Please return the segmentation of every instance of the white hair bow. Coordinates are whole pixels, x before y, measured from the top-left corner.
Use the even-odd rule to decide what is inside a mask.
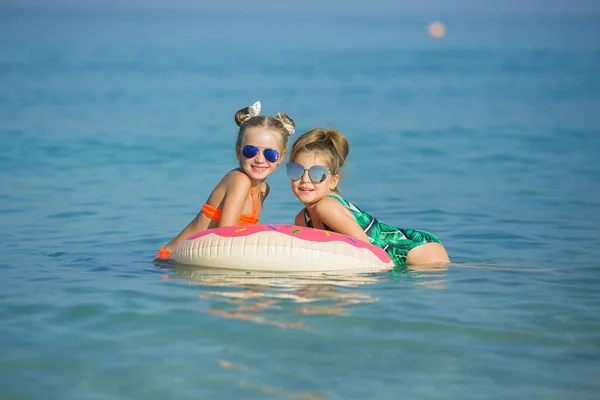
[[[288,131],[288,135],[290,136],[294,135],[295,131],[295,130],[294,126],[288,123],[286,123],[282,116],[278,113],[275,118],[279,120],[283,125],[286,130]]]
[[[256,116],[260,115],[261,107],[261,103],[262,102],[258,101],[249,107],[248,116],[244,119],[243,123],[244,122],[253,117]]]

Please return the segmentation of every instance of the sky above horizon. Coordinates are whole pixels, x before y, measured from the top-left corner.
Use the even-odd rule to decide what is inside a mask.
[[[145,10],[158,9],[201,10],[262,10],[325,12],[337,11],[344,12],[428,12],[518,13],[586,14],[591,13],[600,13],[600,0],[416,0],[371,0],[367,1],[349,0],[305,0],[301,1],[269,0],[219,0],[215,1],[197,0],[0,0],[0,8],[53,8],[57,7],[98,8],[121,8]]]

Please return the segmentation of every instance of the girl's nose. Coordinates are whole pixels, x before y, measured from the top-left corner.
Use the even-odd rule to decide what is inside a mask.
[[[255,157],[255,161],[259,163],[263,163],[266,162],[263,151],[264,150],[260,149],[259,150]]]
[[[310,182],[310,178],[308,174],[308,170],[305,170],[302,175],[300,181],[303,182]]]

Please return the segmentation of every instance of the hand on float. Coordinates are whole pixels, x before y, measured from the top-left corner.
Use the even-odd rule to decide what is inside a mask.
[[[171,251],[172,250],[167,249],[166,246],[161,246],[160,250],[159,251],[156,255],[155,257],[158,258],[168,259],[170,257]]]

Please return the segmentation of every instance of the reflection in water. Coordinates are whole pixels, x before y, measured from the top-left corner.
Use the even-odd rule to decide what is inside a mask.
[[[225,369],[236,370],[241,371],[245,371],[248,369],[244,365],[238,364],[233,363],[229,361],[222,359],[218,359],[220,360],[217,360],[218,365]]]
[[[215,298],[220,302],[202,311],[228,318],[235,318],[290,329],[308,329],[303,321],[276,321],[273,316],[266,312],[297,306],[295,310],[297,314],[322,314],[343,315],[347,313],[347,307],[355,304],[376,302],[380,300],[371,294],[349,290],[379,282],[384,278],[380,275],[332,275],[324,274],[298,275],[232,271],[182,266],[173,266],[174,278],[184,279],[190,283],[203,285],[204,289],[200,296],[204,298]]]
[[[288,329],[307,329],[303,322],[294,322],[292,323],[288,322],[271,320],[265,316],[239,312],[235,310],[224,310],[214,307],[210,307],[210,308],[202,310],[208,313],[221,316],[227,318],[233,318],[251,321],[257,323],[274,326],[281,328]]]
[[[448,265],[412,266],[407,270],[374,274],[344,274],[334,275],[322,273],[302,274],[255,272],[194,267],[167,263],[158,263],[162,267],[169,266],[173,273],[172,278],[183,280],[187,283],[200,285],[203,289],[200,297],[219,299],[218,303],[202,311],[228,318],[236,318],[284,328],[307,329],[304,323],[275,321],[267,316],[266,311],[280,310],[284,307],[288,310],[296,304],[295,313],[306,315],[328,314],[333,315],[346,315],[351,305],[378,302],[379,298],[371,294],[355,290],[372,284],[400,280],[406,280],[429,289],[444,290]]]
[[[300,275],[231,271],[168,264],[171,272],[168,279],[179,279],[188,284],[197,285],[200,290],[199,297],[214,300],[209,306],[200,310],[222,318],[244,320],[259,324],[284,329],[309,330],[311,328],[300,318],[311,315],[347,315],[354,305],[378,302],[379,298],[370,293],[372,285],[396,280],[408,283],[414,283],[430,289],[444,289],[447,266],[423,267],[412,267],[408,270],[390,273],[334,275],[322,274]],[[246,375],[249,371],[250,367],[225,359],[219,359],[215,361],[221,368],[241,377],[238,385],[252,391],[258,391],[262,395],[293,399],[324,400],[326,396],[316,391],[291,391],[258,383],[251,382],[251,376]]]
[[[248,388],[255,388],[265,394],[271,395],[275,395],[279,397],[283,397],[299,399],[310,400],[323,400],[327,398],[320,393],[308,392],[294,392],[280,389],[264,385],[252,385],[250,382],[244,381],[240,383],[240,386]]]
[[[448,264],[444,264],[442,265],[438,264],[436,265],[410,266],[407,269],[412,272],[412,277],[417,280],[414,282],[429,289],[437,290],[441,290],[446,288],[445,284],[446,272],[448,269]]]
[[[301,274],[256,272],[194,267],[159,261],[155,261],[156,266],[170,269],[173,273],[170,277],[201,286],[202,292],[198,295],[206,299],[211,298],[217,300],[215,304],[201,310],[208,313],[226,318],[240,319],[287,329],[309,329],[303,321],[281,321],[281,315],[288,317],[293,314],[308,315],[347,315],[352,305],[378,302],[379,298],[369,293],[355,290],[377,283],[395,281],[407,281],[431,289],[444,290],[448,265],[411,266],[406,270],[374,274],[333,274],[317,273]],[[275,313],[284,308],[286,312]]]

